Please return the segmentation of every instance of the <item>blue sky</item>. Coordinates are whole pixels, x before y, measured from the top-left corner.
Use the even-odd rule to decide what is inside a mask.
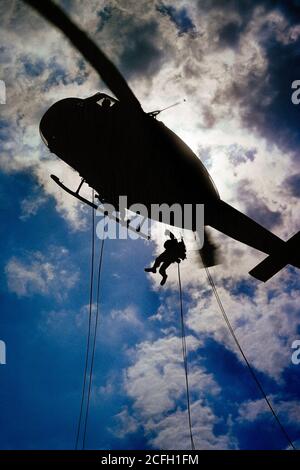
[[[1,449],[74,449],[82,385],[88,316],[91,227],[91,213],[55,186],[49,175],[54,172],[69,186],[76,188],[80,177],[43,146],[38,133],[39,120],[49,105],[66,96],[85,97],[105,88],[93,71],[59,34],[19,1],[3,1],[0,6],[1,30],[1,77],[7,88],[7,103],[0,106],[0,205],[1,209],[0,292],[1,312],[0,337],[7,345],[7,364],[0,366]],[[291,103],[291,82],[299,78],[300,15],[296,1],[286,2],[254,1],[220,1],[186,2],[123,2],[119,0],[82,2],[75,0],[60,3],[72,17],[87,30],[119,67],[147,111],[166,106],[186,97],[187,103],[161,115],[161,119],[184,139],[209,168],[223,199],[244,211],[286,240],[299,230],[299,108]],[[144,269],[159,251],[163,241],[155,233],[152,242],[125,240],[109,240],[105,242],[99,326],[86,448],[101,449],[147,449],[190,448],[181,349],[177,276],[172,268],[167,285],[161,289],[156,278],[144,273]],[[189,356],[192,417],[196,449],[285,449],[287,444],[256,388],[229,335],[203,273],[189,251],[188,260],[181,264]],[[286,268],[264,286],[250,277],[247,272],[264,256],[219,234],[211,232],[222,248],[223,264],[214,268],[212,272],[229,317],[247,355],[292,439],[299,445],[299,367],[291,363],[292,343],[300,334],[299,305],[300,276],[296,269]]]

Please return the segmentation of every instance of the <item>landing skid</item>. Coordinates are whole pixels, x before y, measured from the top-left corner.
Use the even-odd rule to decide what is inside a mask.
[[[51,174],[50,176],[53,181],[60,187],[69,194],[76,198],[83,203],[88,205],[94,209],[100,212],[104,215],[107,215],[105,209],[100,206],[98,206],[80,195],[79,192],[84,182],[83,178],[77,190],[73,191],[64,185],[59,179],[56,175]],[[137,234],[142,238],[148,240],[150,239],[150,236],[140,231],[140,228],[134,228],[129,225],[130,221],[123,220],[113,215],[110,215],[109,218],[124,227],[128,230]],[[101,201],[100,197],[96,196],[100,201]]]
[[[77,191],[73,191],[64,185],[59,179],[56,175],[51,174],[50,176],[54,182],[69,194],[76,198],[82,202],[88,205],[96,210],[98,209],[98,206],[95,204],[86,199],[79,194],[79,190],[83,183],[83,180],[81,183]]]

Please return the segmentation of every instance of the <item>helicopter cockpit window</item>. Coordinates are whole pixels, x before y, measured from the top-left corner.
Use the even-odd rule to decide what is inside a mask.
[[[114,103],[108,98],[104,97],[104,98],[97,102],[97,103],[103,110],[107,110],[111,108],[112,107]]]

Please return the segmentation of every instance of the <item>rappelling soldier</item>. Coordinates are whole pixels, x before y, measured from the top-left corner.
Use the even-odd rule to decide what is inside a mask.
[[[186,248],[183,239],[180,241],[177,240],[174,235],[170,232],[169,234],[170,238],[164,244],[165,251],[158,256],[155,261],[153,267],[145,268],[146,272],[156,273],[156,271],[160,265],[159,273],[161,274],[162,278],[160,285],[164,285],[167,279],[166,269],[173,263],[177,262],[178,264],[182,260],[186,259]]]

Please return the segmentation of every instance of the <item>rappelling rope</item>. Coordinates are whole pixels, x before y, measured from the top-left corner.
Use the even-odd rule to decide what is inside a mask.
[[[189,381],[188,376],[188,369],[187,350],[184,319],[183,311],[182,288],[181,284],[180,267],[178,262],[178,280],[179,288],[180,310],[181,328],[182,346],[182,350],[183,360],[185,372],[186,394],[187,404],[188,415],[189,429],[191,444],[191,449],[195,451],[195,448],[193,436],[191,416],[190,403]]]
[[[81,426],[86,387],[87,376],[89,357],[91,334],[92,312],[93,289],[94,277],[94,264],[95,242],[95,217],[94,210],[92,207],[92,228],[91,251],[91,264],[90,287],[89,306],[88,329],[88,333],[86,351],[85,361],[84,376],[83,384],[81,401],[79,417],[77,427],[76,440],[75,449],[77,450],[78,448]],[[94,190],[92,190],[92,199],[94,204]]]
[[[103,235],[100,252],[98,268],[97,286],[96,305],[95,325],[94,330],[94,334],[92,350],[92,354],[91,361],[89,378],[88,393],[86,410],[84,430],[83,437],[83,448],[84,450],[86,438],[87,427],[89,412],[90,397],[92,384],[93,372],[94,361],[96,345],[97,330],[98,326],[99,314],[99,305],[100,291],[101,273],[103,256],[104,242],[105,240]]]
[[[223,317],[234,340],[248,368],[256,384],[267,404],[282,433],[285,437],[289,444],[293,450],[297,450],[287,432],[280,420],[267,396],[253,368],[249,362],[238,340],[227,315],[218,293],[216,286],[208,268],[205,266],[206,275],[211,286],[216,299]]]
[[[81,428],[82,430],[83,427],[82,449],[84,449],[86,440],[87,428],[92,381],[94,361],[96,345],[97,330],[99,317],[99,309],[100,287],[102,262],[103,258],[104,240],[104,235],[103,237],[100,252],[98,268],[96,304],[95,324],[92,332],[93,295],[94,277],[95,251],[95,217],[94,208],[92,208],[92,230],[91,253],[91,266],[90,285],[89,308],[88,333],[87,342],[85,364],[83,385],[79,418],[77,427],[76,444],[75,448],[78,449]],[[92,342],[92,346],[90,368],[88,367],[89,363],[91,340]],[[87,391],[86,408],[84,413],[84,406],[86,391],[87,387]],[[92,197],[93,203],[95,202],[94,189],[92,192]],[[87,384],[87,378],[88,380],[88,387]]]

